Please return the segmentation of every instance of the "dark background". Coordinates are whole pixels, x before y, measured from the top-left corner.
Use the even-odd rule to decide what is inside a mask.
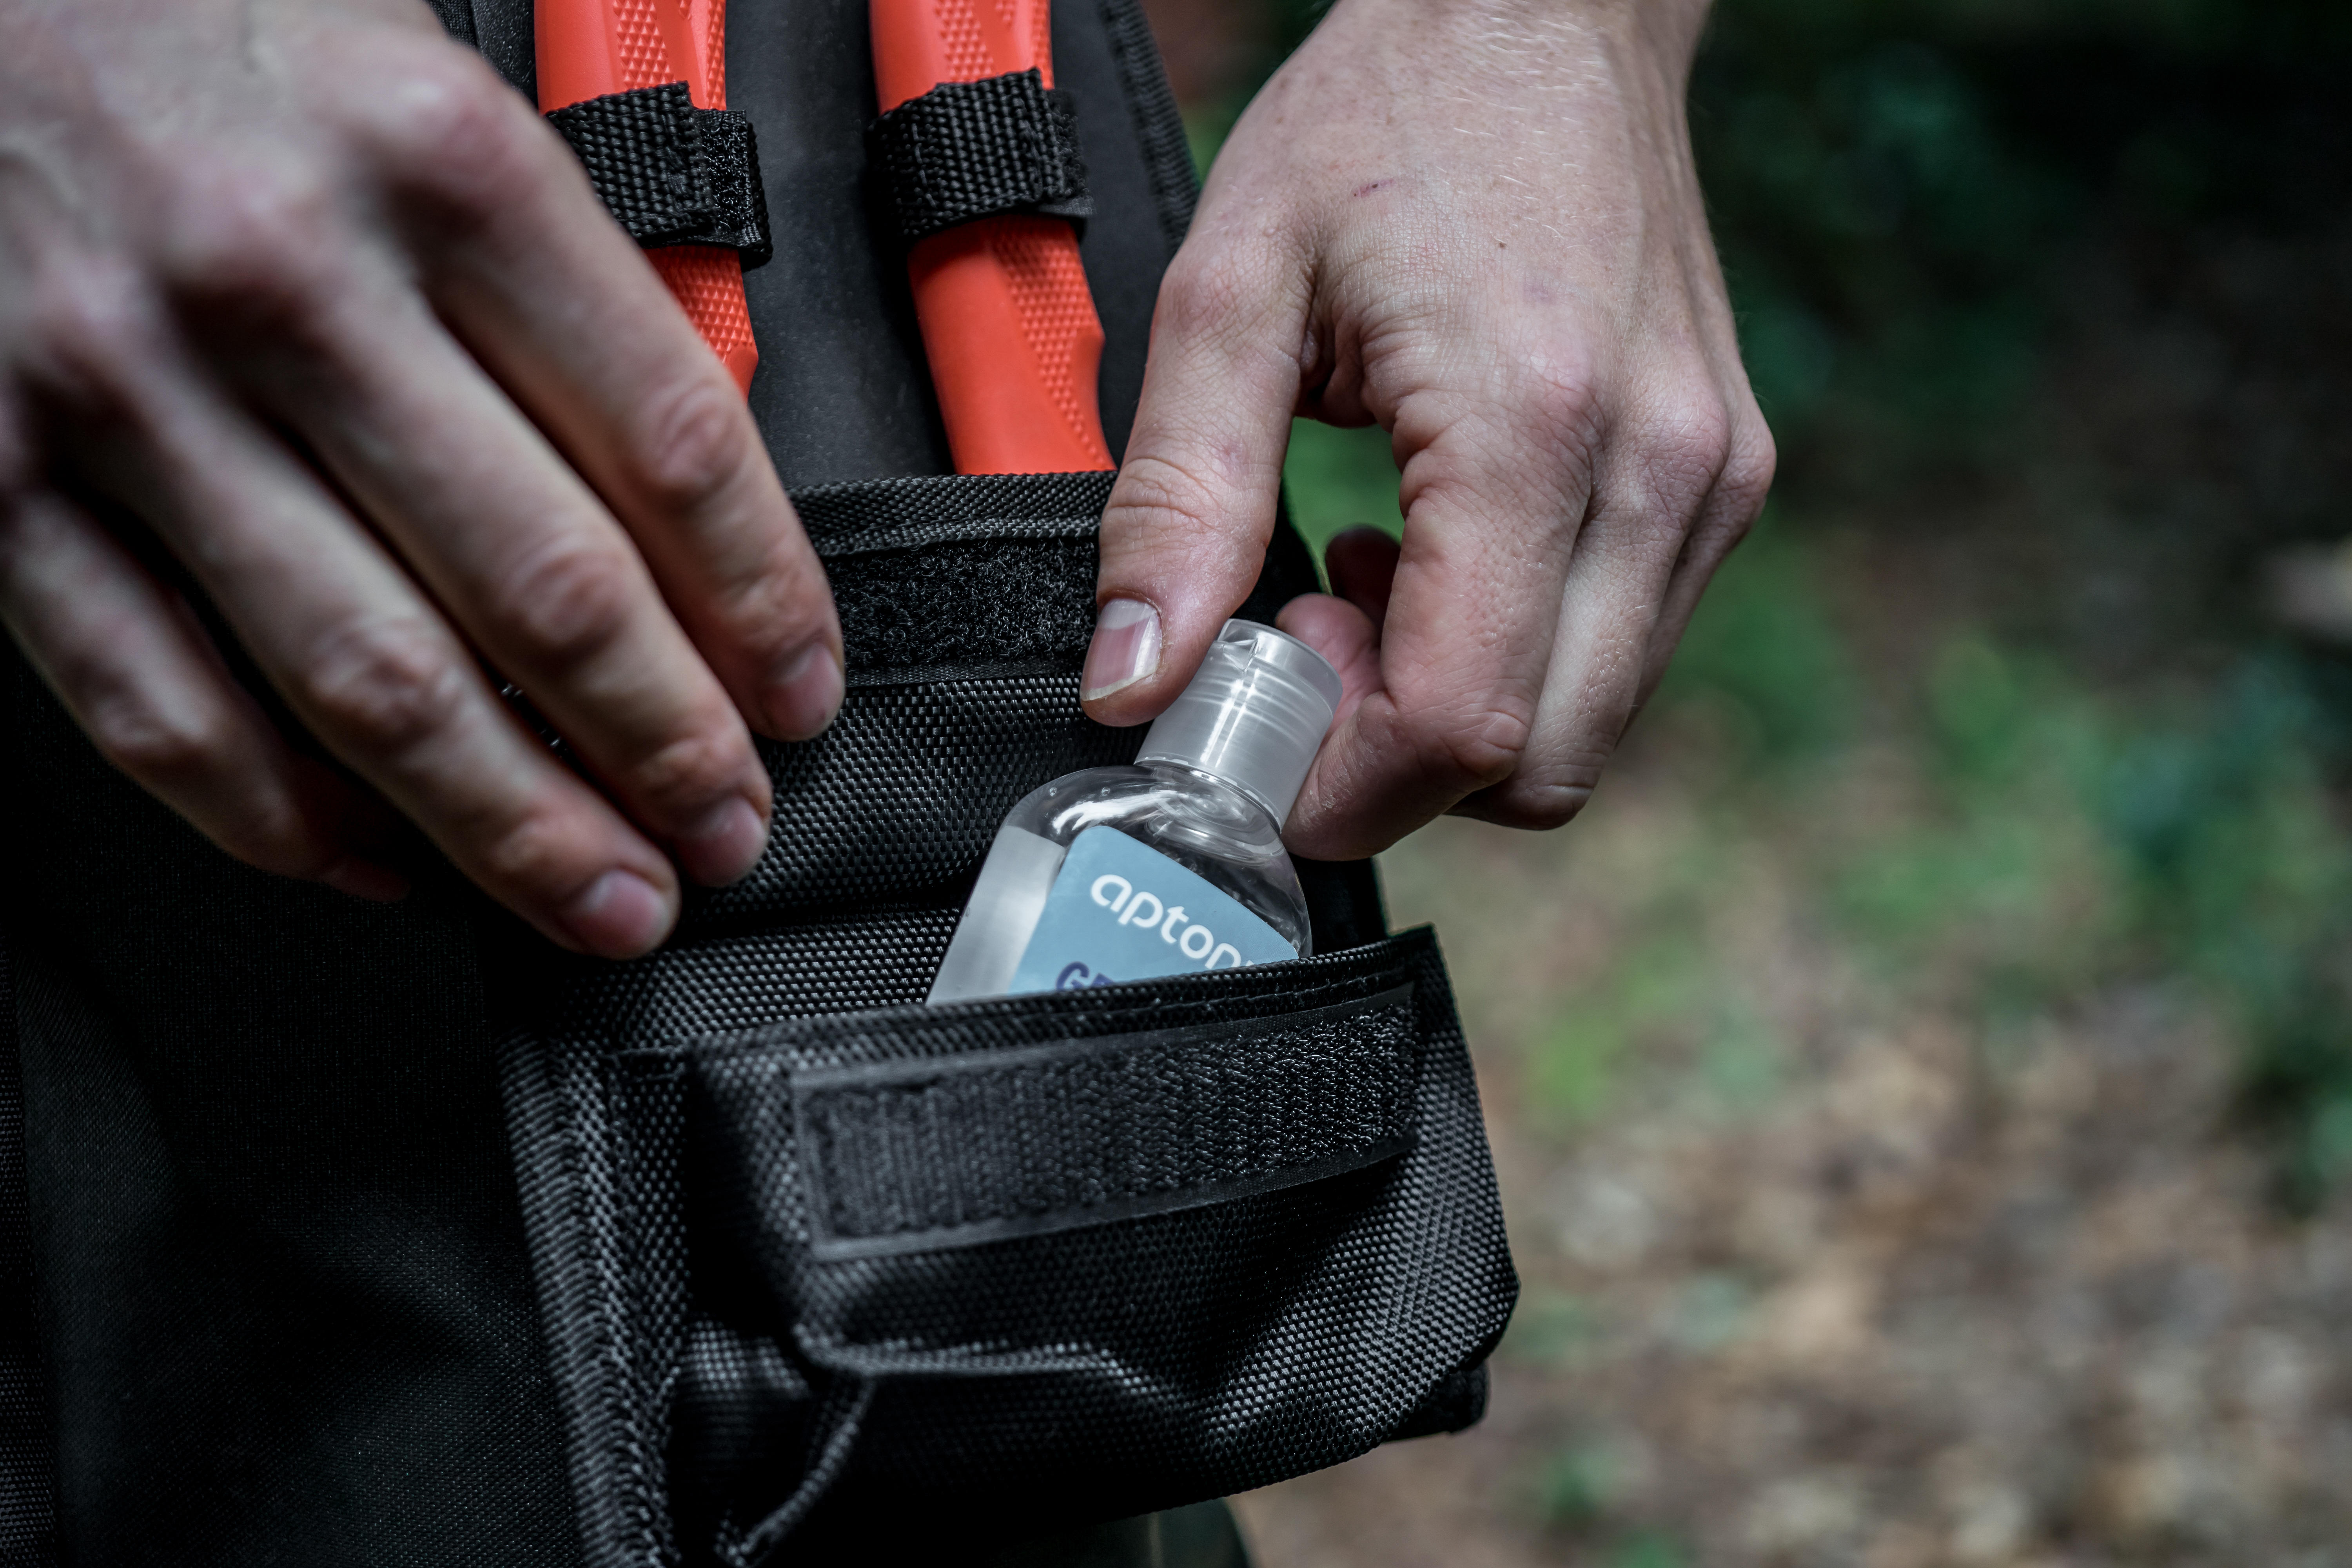
[[[1672,677],[1584,818],[1541,839],[1447,821],[1383,859],[1398,921],[1438,921],[1472,1026],[1528,1294],[1499,1361],[1494,1417],[1470,1436],[1411,1444],[1242,1501],[1265,1568],[1408,1564],[2335,1564],[2352,1555],[2352,6],[2201,0],[1725,0],[1696,71],[1694,135],[1750,368],[1783,458],[1772,508],[1704,606]],[[1161,0],[1153,9],[1202,158],[1315,12],[1287,0]],[[1384,437],[1301,426],[1289,470],[1295,509],[1312,533],[1396,517]]]

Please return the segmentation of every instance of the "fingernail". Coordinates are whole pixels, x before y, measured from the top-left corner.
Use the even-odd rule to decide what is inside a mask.
[[[806,647],[780,678],[771,685],[763,701],[763,711],[771,732],[784,740],[800,741],[815,738],[831,724],[842,703],[845,686],[842,665],[829,646],[820,642]]]
[[[345,858],[320,873],[319,879],[329,887],[348,895],[371,901],[388,903],[403,900],[410,890],[409,879],[391,868],[357,858]]]
[[[632,871],[614,869],[603,874],[564,909],[561,920],[576,942],[590,952],[607,958],[629,958],[649,951],[666,936],[672,918],[668,900],[651,883]]]
[[[1155,674],[1159,667],[1161,648],[1160,616],[1153,605],[1140,600],[1115,598],[1101,607],[1082,676],[1082,699],[1089,700],[1113,693]]]
[[[694,880],[712,887],[737,881],[758,862],[766,846],[768,826],[757,809],[741,796],[730,797],[710,811],[696,826],[677,837],[675,846],[680,865]]]

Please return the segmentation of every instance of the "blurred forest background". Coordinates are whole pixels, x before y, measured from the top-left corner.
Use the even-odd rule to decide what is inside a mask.
[[[1695,80],[1694,133],[1750,368],[1783,456],[1773,507],[1704,605],[1666,686],[1581,820],[1542,838],[1442,822],[1383,858],[1394,920],[1438,922],[1478,1056],[1526,1295],[1499,1357],[1490,1419],[1469,1436],[1407,1444],[1239,1501],[1262,1568],[1760,1564],[2352,1564],[2352,663],[2329,639],[2352,626],[2352,5],[2221,0],[1721,0]],[[1310,0],[1153,0],[1203,166],[1250,93],[1317,18]],[[1312,535],[1398,517],[1385,437],[1300,426],[1288,473],[1295,511]]]

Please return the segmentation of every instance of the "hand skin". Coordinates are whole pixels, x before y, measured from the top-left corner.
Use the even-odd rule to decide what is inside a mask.
[[[398,897],[405,881],[379,859],[397,812],[414,820],[468,877],[562,944],[617,958],[656,946],[676,921],[679,871],[713,884],[742,876],[764,847],[772,796],[750,732],[803,740],[827,725],[843,695],[841,637],[826,583],[731,382],[533,110],[412,0],[0,0],[0,616],[104,755],[235,856],[367,897]],[[101,520],[129,518],[178,559],[289,707],[349,773],[301,754],[234,680],[190,610]],[[594,773],[602,791],[566,770],[500,700],[484,661],[521,688]]]
[[[1706,582],[1759,512],[1774,467],[1773,445],[1746,381],[1692,163],[1682,100],[1704,0],[1341,0],[1236,124],[1209,178],[1192,230],[1160,289],[1139,416],[1104,521],[1097,630],[1084,684],[1088,712],[1112,725],[1141,722],[1171,702],[1255,579],[1273,525],[1291,416],[1383,426],[1402,471],[1402,549],[1370,529],[1341,534],[1325,558],[1337,597],[1311,595],[1286,606],[1279,624],[1329,657],[1346,683],[1342,706],[1286,826],[1289,846],[1312,858],[1359,858],[1448,810],[1523,828],[1556,827],[1580,810],[1627,723],[1659,679]]]

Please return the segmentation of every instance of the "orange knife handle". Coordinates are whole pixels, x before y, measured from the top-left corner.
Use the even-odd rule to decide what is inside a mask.
[[[593,98],[684,80],[697,107],[724,109],[724,4],[713,0],[540,0],[534,10],[539,106],[543,113]],[[652,249],[648,257],[701,336],[727,366],[740,388],[747,392],[758,357],[748,315],[740,258],[730,250],[707,246],[673,246]]]
[[[1012,216],[977,220],[923,238],[910,249],[908,266],[915,306],[953,459],[961,473],[1056,472],[1112,468],[1099,417],[1097,383],[1103,336],[1070,224],[1060,218]],[[877,100],[885,112],[948,81],[972,81],[1034,68],[1052,86],[1048,0],[1016,0],[1007,8],[991,0],[871,0]]]

